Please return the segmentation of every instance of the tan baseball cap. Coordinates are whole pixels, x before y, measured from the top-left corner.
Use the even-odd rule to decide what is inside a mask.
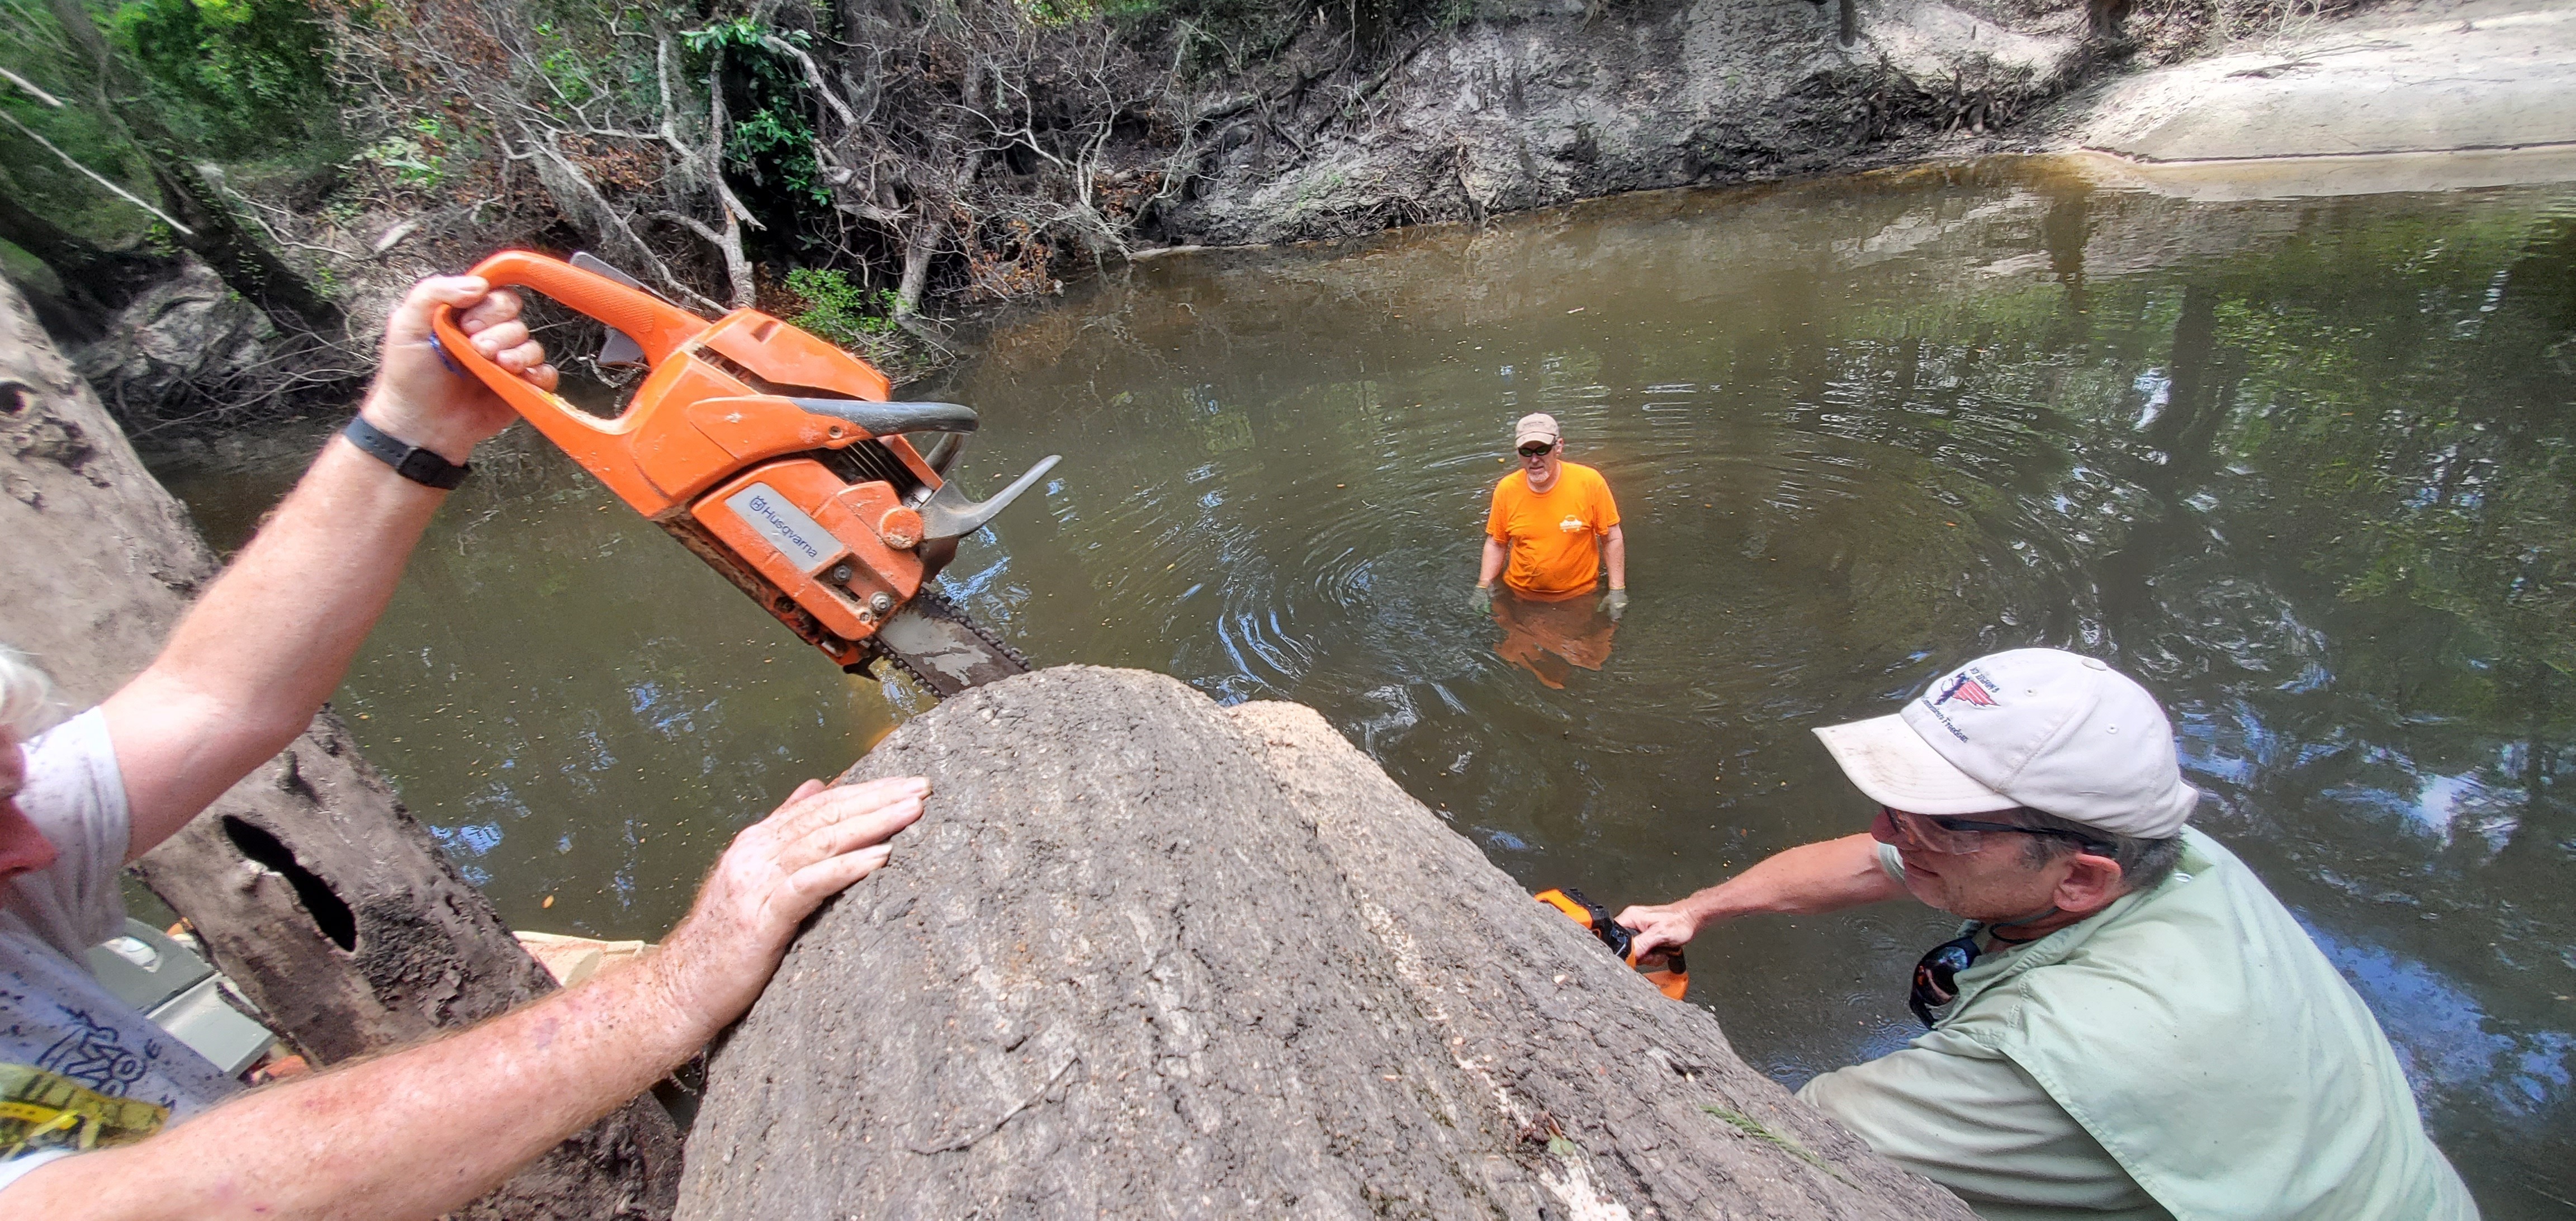
[[[1558,422],[1552,415],[1545,413],[1530,413],[1520,418],[1516,424],[1514,448],[1535,441],[1560,442],[1562,438]]]
[[[2200,793],[2181,778],[2173,730],[2161,707],[2144,688],[2099,660],[2055,649],[2019,649],[1979,658],[1941,677],[1897,714],[1815,730],[1853,784],[1881,804],[1917,814],[1943,816],[2028,807],[2116,834],[2153,839],[2178,835],[2196,806]]]

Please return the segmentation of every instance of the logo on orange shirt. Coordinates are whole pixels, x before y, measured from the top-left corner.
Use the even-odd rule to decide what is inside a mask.
[[[1582,532],[1586,527],[1584,522],[1579,516],[1569,515],[1559,522],[1560,531],[1567,533],[1575,533]]]

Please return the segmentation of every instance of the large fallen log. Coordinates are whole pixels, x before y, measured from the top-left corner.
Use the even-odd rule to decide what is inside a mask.
[[[485,1019],[555,987],[549,975],[517,943],[484,896],[463,879],[356,748],[341,720],[326,708],[294,743],[136,865],[146,884],[196,927],[215,961],[290,1044],[323,1065],[410,1043]],[[35,656],[75,708],[97,702],[145,667],[218,564],[182,507],[144,467],[128,441],[13,289],[0,281],[0,512],[0,561],[12,578],[0,590],[0,639]],[[474,1218],[667,1216],[678,1175],[679,1136],[667,1113],[647,1095],[576,1135],[459,1215]]]
[[[954,698],[895,732],[844,779],[923,772],[936,786],[927,816],[899,840],[894,863],[816,917],[755,1009],[719,1048],[686,1159],[680,1215],[708,1219],[1025,1217],[1969,1218],[1964,1204],[1888,1163],[1739,1060],[1707,1011],[1667,1000],[1569,921],[1540,905],[1302,705],[1253,703],[1225,711],[1175,679],[1079,666],[1019,677]]]

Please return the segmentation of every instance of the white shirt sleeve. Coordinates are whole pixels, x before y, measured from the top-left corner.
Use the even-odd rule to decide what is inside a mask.
[[[125,918],[119,880],[130,838],[130,813],[125,789],[102,713],[95,707],[23,744],[27,780],[18,798],[21,809],[59,853],[54,867],[12,879],[0,899],[37,936],[75,962],[81,961],[87,947],[122,933]]]
[[[1894,846],[1883,842],[1874,843],[1878,864],[1884,874],[1901,885],[1905,882],[1905,871],[1901,854]]]

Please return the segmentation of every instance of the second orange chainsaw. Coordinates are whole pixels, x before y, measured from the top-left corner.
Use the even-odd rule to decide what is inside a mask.
[[[1688,992],[1689,976],[1686,959],[1680,947],[1666,947],[1641,955],[1634,951],[1633,939],[1637,931],[1616,922],[1607,910],[1578,891],[1571,888],[1551,888],[1533,896],[1540,902],[1554,908],[1594,934],[1601,943],[1624,962],[1635,968],[1669,999],[1682,1000]]]
[[[972,502],[943,473],[960,437],[978,426],[973,410],[954,403],[890,401],[889,382],[869,364],[777,318],[744,308],[712,321],[672,304],[596,258],[577,253],[569,263],[525,251],[503,251],[471,270],[493,285],[530,288],[611,328],[601,365],[642,365],[650,369],[622,412],[602,418],[529,384],[476,353],[446,307],[432,321],[442,349],[642,515],[667,531],[803,639],[855,673],[886,656],[939,697],[1029,669],[1026,660],[926,586],[940,547],[983,526],[1058,463],[1052,454],[989,500]],[[938,434],[925,454],[910,437]]]

